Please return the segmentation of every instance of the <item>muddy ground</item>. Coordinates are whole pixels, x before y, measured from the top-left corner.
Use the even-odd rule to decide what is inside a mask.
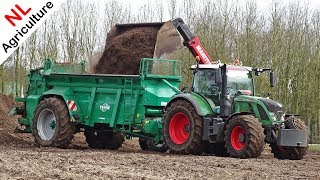
[[[106,150],[93,150],[89,148],[85,142],[84,134],[77,134],[69,149],[48,148],[38,147],[33,143],[33,137],[29,134],[18,134],[13,132],[17,124],[17,117],[11,117],[6,115],[11,106],[17,105],[9,98],[0,94],[0,179],[109,179],[320,179],[320,152],[309,151],[303,160],[295,161],[274,159],[267,146],[262,155],[257,159],[238,159],[222,157],[210,156],[176,155],[165,153],[158,153],[148,152],[140,150],[137,139],[127,140],[120,149],[116,151]]]
[[[104,150],[90,150],[84,142],[84,137],[78,135],[72,148],[66,149],[35,147],[32,142],[27,140],[23,146],[19,145],[0,145],[0,175],[1,179],[41,179],[45,178],[54,179],[320,179],[320,152],[315,152],[309,151],[303,160],[298,161],[282,160],[274,159],[268,147],[258,159],[239,159],[211,156],[177,155],[147,152],[140,150],[137,139],[127,140],[123,146],[118,151]]]

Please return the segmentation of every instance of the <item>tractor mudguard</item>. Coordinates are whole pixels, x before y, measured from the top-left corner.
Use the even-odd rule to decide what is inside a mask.
[[[199,116],[204,116],[209,114],[213,114],[214,104],[211,105],[207,100],[200,96],[195,94],[182,93],[177,95],[176,95],[170,100],[165,108],[166,109],[172,102],[183,99],[187,100],[192,104],[196,111]]]
[[[233,118],[234,116],[241,115],[256,115],[254,113],[246,112],[238,112],[231,114],[227,119],[225,123],[227,124],[229,120]]]
[[[76,122],[78,120],[73,117],[81,118],[79,116],[80,113],[82,112],[78,102],[77,101],[77,100],[73,94],[72,90],[69,88],[58,87],[51,89],[43,93],[42,99],[47,97],[51,97],[56,96],[54,97],[59,97],[63,100],[64,100],[68,108],[69,114],[71,118],[72,116],[71,120],[72,122]]]

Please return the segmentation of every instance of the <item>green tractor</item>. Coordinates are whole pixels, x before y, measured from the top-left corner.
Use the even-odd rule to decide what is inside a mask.
[[[184,154],[196,154],[207,153],[242,158],[257,158],[262,153],[265,143],[269,144],[275,157],[281,159],[291,159],[293,160],[302,159],[305,154],[308,147],[306,127],[302,121],[292,115],[286,114],[283,105],[276,101],[258,96],[256,96],[253,77],[260,74],[265,71],[270,71],[270,84],[273,88],[274,82],[274,75],[272,69],[254,68],[240,66],[220,64],[199,64],[192,67],[194,72],[193,81],[191,92],[184,92],[176,95],[170,100],[165,108],[165,112],[163,125],[164,139],[170,151],[175,153]]]

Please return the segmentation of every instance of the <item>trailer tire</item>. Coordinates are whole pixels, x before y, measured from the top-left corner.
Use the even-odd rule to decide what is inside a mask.
[[[308,147],[291,147],[279,146],[275,143],[271,143],[270,146],[271,147],[271,151],[274,155],[274,157],[280,159],[299,160],[303,159],[303,158],[306,154]],[[295,118],[295,124],[297,129],[303,130],[307,129],[306,125],[305,124],[301,119],[297,118]],[[289,129],[293,127],[288,127],[287,123],[286,125],[285,123],[286,127],[285,128]],[[309,142],[309,139],[308,140]]]
[[[93,130],[86,129],[84,133],[85,137],[86,137],[86,141],[89,147],[93,149],[103,149],[104,147],[104,143],[102,139],[103,139],[103,138],[100,133]]]
[[[121,133],[119,132],[108,132],[98,131],[87,129],[85,132],[86,141],[89,147],[93,149],[105,149],[116,150],[121,147],[123,142],[124,142],[124,139]]]
[[[120,133],[122,132],[114,132],[110,134],[105,135],[107,136],[107,137],[104,142],[104,148],[112,150],[116,150],[120,148],[125,140],[122,134]]]
[[[159,144],[154,144],[152,140],[147,140],[147,143],[148,147],[151,151],[160,152],[164,153],[165,152],[168,150],[168,146],[164,143],[166,142],[163,142]]]
[[[139,145],[142,151],[143,150],[145,151],[149,150],[148,144],[146,139],[139,138]]]
[[[173,102],[167,107],[166,112],[164,116],[164,140],[167,145],[169,150],[173,153],[184,154],[193,154],[197,155],[203,153],[203,143],[202,139],[203,123],[202,117],[199,116],[193,106],[189,101],[185,100],[178,100]]]
[[[258,119],[251,115],[238,115],[230,119],[226,127],[225,133],[226,141],[226,148],[231,157],[244,158],[255,158],[259,157],[263,150],[265,142],[264,141],[264,130],[261,124]]]
[[[58,98],[52,97],[50,98],[46,98],[40,102],[36,109],[32,127],[32,133],[35,139],[36,143],[42,146],[50,146],[62,148],[67,148],[70,144],[74,136],[75,131],[75,127],[70,121],[70,117],[68,109],[64,101]]]

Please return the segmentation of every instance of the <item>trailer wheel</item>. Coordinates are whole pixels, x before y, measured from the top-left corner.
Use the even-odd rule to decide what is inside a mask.
[[[120,133],[122,132],[114,132],[110,134],[106,134],[105,137],[106,137],[104,141],[104,148],[112,150],[116,150],[120,148],[125,140],[122,134]]]
[[[167,145],[164,142],[159,144],[155,144],[151,141],[153,140],[143,139],[139,138],[139,144],[141,149],[145,151],[149,151],[150,149],[150,151],[161,152],[166,152],[168,149]]]
[[[121,133],[119,132],[107,132],[91,130],[89,130],[89,129],[85,131],[86,142],[87,142],[89,147],[93,149],[105,149],[116,150],[121,147],[123,142],[124,142],[124,139]]]
[[[240,115],[234,117],[230,119],[226,127],[225,133],[226,141],[226,146],[227,150],[231,157],[244,158],[255,158],[259,157],[263,150],[265,142],[264,141],[264,131],[261,124],[258,119],[251,115]]]
[[[300,160],[306,155],[306,150],[307,152],[308,147],[293,147],[279,146],[275,143],[270,143],[271,151],[274,155],[275,158],[281,159]],[[298,129],[303,130],[307,129],[306,125],[304,123],[301,119],[295,118],[295,127]],[[288,127],[287,123],[285,128],[289,129],[293,127]]]
[[[93,149],[103,149],[104,147],[103,137],[100,132],[97,132],[93,130],[86,129],[84,133],[85,137],[86,137],[86,141],[89,147]]]
[[[166,110],[164,118],[164,139],[170,151],[174,153],[185,154],[201,154],[203,151],[202,133],[203,127],[202,129],[203,124],[202,117],[199,116],[196,111],[192,104],[188,101],[184,100],[179,100],[172,103]]]
[[[139,138],[139,145],[141,149],[145,151],[148,150],[149,150],[148,144],[146,139],[143,139]]]
[[[71,142],[74,136],[75,128],[70,121],[69,111],[64,101],[57,98],[46,98],[40,102],[36,109],[32,127],[32,133],[34,137],[36,142],[42,146],[50,146],[63,148],[67,148]]]
[[[168,147],[165,142],[159,143],[160,144],[156,144],[151,140],[147,140],[147,143],[148,147],[151,151],[160,152],[164,153],[165,152],[168,150]]]

